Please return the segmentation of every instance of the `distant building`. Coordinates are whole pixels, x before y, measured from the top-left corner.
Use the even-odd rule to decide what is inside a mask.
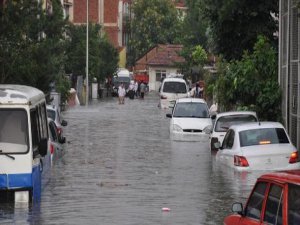
[[[283,95],[282,96],[282,112],[284,123],[294,145],[296,145],[298,150],[300,149],[300,87],[299,89],[300,81],[300,32],[299,1],[289,0],[280,0],[279,9],[280,14],[279,23],[279,80]]]
[[[161,83],[162,78],[165,78],[167,74],[177,73],[181,73],[180,69],[179,64],[185,62],[185,59],[179,55],[179,53],[183,47],[182,45],[173,45],[167,44],[169,45],[158,45],[150,50],[143,56],[138,60],[136,62],[134,69],[134,74],[145,74],[149,76],[149,90],[153,90],[158,91]]]

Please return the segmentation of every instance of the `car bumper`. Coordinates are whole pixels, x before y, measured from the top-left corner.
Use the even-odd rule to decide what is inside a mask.
[[[171,132],[170,135],[171,139],[177,141],[191,141],[208,142],[209,140],[209,135],[204,133],[200,133],[182,132]]]
[[[258,168],[248,167],[242,167],[234,166],[234,169],[237,171],[256,171],[260,170],[267,171],[276,171],[291,170],[295,170],[300,169],[300,162],[297,163],[289,164],[285,167],[262,167]]]

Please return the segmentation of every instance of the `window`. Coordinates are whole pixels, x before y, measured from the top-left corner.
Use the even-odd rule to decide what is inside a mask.
[[[208,108],[206,104],[202,103],[184,102],[182,103],[177,103],[175,108],[174,111],[174,117],[183,117],[200,118],[209,118]]]
[[[265,195],[267,184],[266,182],[260,182],[256,184],[255,188],[252,193],[245,209],[245,216],[251,218],[258,220],[260,220],[262,207],[263,202]]]
[[[166,79],[166,70],[156,70],[156,80],[157,82],[161,82],[165,77]]]
[[[283,190],[281,186],[275,185],[271,185],[269,193],[267,200],[266,205],[264,220],[267,224],[277,225],[281,225],[282,223],[282,214],[283,194]]]
[[[48,136],[48,127],[47,120],[46,107],[45,103],[44,103],[37,106],[33,109],[32,108],[30,112],[31,122],[32,144],[33,151],[33,155],[36,156],[38,153],[38,146],[41,140],[46,138],[47,140]]]
[[[49,126],[51,138],[52,141],[59,142],[58,138],[57,129],[57,128],[54,122],[52,121],[50,121]]]
[[[224,116],[219,118],[216,124],[216,129],[215,127],[216,132],[226,132],[229,128],[231,126],[235,124],[238,124],[248,122],[256,122],[257,120],[255,116],[251,115],[232,115],[230,116]]]
[[[288,189],[288,224],[291,225],[296,225],[300,224],[300,187],[299,185],[289,184]]]
[[[55,120],[55,110],[49,109],[47,109],[47,113],[48,117],[52,119],[53,120]]]
[[[283,128],[264,128],[262,129],[258,129],[248,130],[242,131],[239,133],[241,142],[241,147],[254,145],[273,144],[289,143],[289,141],[287,136]]]
[[[187,88],[185,83],[183,82],[173,82],[169,81],[171,82],[164,82],[163,87],[163,92],[172,93],[187,93]]]
[[[19,109],[13,108],[15,109],[0,109],[0,119],[1,117],[0,124],[0,153],[25,153],[29,150],[28,131],[28,119],[26,111],[23,109]]]
[[[222,146],[223,149],[231,149],[233,147],[234,141],[235,132],[232,130],[230,130],[226,133]]]

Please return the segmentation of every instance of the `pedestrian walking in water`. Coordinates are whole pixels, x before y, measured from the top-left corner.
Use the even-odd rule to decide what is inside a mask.
[[[146,86],[143,81],[142,81],[140,85],[140,95],[143,100],[144,98],[144,97]]]
[[[138,81],[135,81],[134,88],[136,98],[139,97],[138,94],[138,88],[139,86]]]
[[[125,88],[123,83],[122,82],[118,89],[119,103],[120,104],[124,104],[124,103],[126,92]]]
[[[193,88],[192,88],[191,92],[191,96],[195,98],[203,98],[203,86],[202,88],[198,82],[197,82],[195,87]]]

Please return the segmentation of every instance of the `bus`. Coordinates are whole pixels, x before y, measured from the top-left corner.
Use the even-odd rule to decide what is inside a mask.
[[[8,194],[13,196],[15,202],[27,202],[40,199],[42,186],[42,178],[47,172],[51,166],[51,156],[48,145],[48,141],[49,137],[45,96],[43,92],[33,87],[21,85],[8,85],[2,84],[0,87],[0,195]]]

